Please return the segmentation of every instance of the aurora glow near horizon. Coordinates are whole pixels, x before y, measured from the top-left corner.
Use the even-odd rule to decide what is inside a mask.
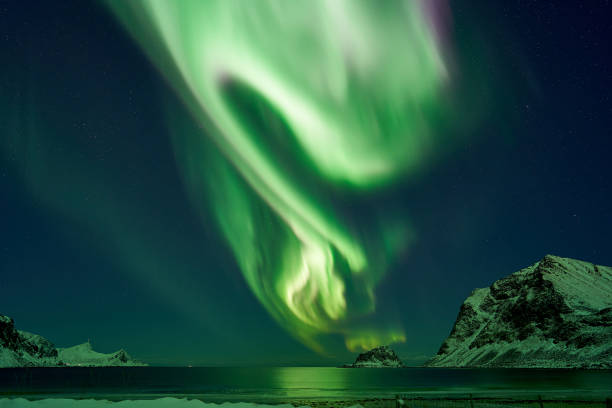
[[[380,3],[364,1],[250,1],[144,0],[127,2],[108,1],[111,8],[167,78],[206,133],[182,135],[180,123],[172,128],[178,160],[196,160],[196,165],[181,163],[188,188],[196,195],[205,189],[219,224],[251,289],[272,316],[298,339],[319,352],[325,351],[320,341],[322,334],[342,334],[349,350],[367,349],[377,345],[404,341],[405,333],[395,322],[370,322],[367,318],[376,308],[375,289],[389,265],[412,232],[382,225],[364,230],[358,221],[338,210],[331,192],[346,191],[355,199],[410,176],[426,162],[441,142],[434,123],[448,108],[446,90],[451,78],[447,55],[444,17],[447,5],[440,1],[401,1]],[[250,103],[276,116],[277,120],[253,119],[242,113],[235,96],[247,95]],[[211,158],[199,153],[198,138],[211,137],[225,158]]]

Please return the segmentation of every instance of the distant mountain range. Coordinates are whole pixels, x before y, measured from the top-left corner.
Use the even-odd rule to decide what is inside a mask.
[[[511,367],[556,368],[612,368],[612,268],[567,258],[547,255],[541,261],[495,282],[489,288],[475,289],[462,305],[452,331],[440,348],[439,352],[425,365],[433,367]]]
[[[42,336],[15,329],[14,322],[10,317],[0,315],[0,367],[50,366],[145,366],[146,364],[132,359],[123,349],[114,353],[106,354],[93,351],[90,342],[67,348],[57,348],[48,340]]]
[[[475,290],[463,303],[451,332],[435,356],[425,364],[431,367],[514,367],[537,368],[612,368],[612,268],[567,258],[547,255],[540,261],[493,283],[490,287]],[[14,320],[0,314],[0,367],[43,366],[141,366],[146,364],[133,359],[123,350],[107,354],[94,351],[89,342],[68,348],[57,348],[45,337],[15,329]],[[404,365],[392,349],[386,346],[381,346],[359,355],[354,363],[344,367],[403,367]]]

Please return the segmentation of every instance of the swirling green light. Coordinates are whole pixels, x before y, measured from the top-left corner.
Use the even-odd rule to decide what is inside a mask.
[[[449,76],[440,47],[440,37],[423,0],[387,2],[349,1],[144,0],[130,1],[109,1],[109,5],[166,76],[234,168],[228,167],[222,159],[211,159],[199,170],[207,176],[186,174],[188,185],[195,190],[206,188],[200,181],[206,179],[213,209],[250,287],[269,312],[294,335],[316,350],[322,350],[316,337],[323,333],[342,333],[350,350],[403,340],[405,335],[395,326],[374,329],[355,323],[358,314],[374,310],[374,289],[384,271],[380,245],[367,246],[325,193],[328,188],[351,188],[362,194],[379,185],[389,183],[419,167],[433,149],[432,119],[442,110],[443,90]],[[234,86],[246,91],[281,119],[288,132],[255,127],[237,113],[236,100],[227,95]],[[197,156],[197,136],[176,136],[178,157]],[[281,158],[270,152],[280,136],[291,139]]]

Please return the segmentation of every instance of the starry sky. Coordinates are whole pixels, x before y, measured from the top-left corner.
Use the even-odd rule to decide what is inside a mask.
[[[219,120],[226,112],[204,98],[202,113],[196,96],[212,94],[206,86],[185,91],[191,72],[201,72],[193,62],[179,75],[171,73],[154,37],[133,22],[138,10],[123,10],[114,2],[65,1],[0,2],[0,294],[0,313],[14,317],[18,328],[43,335],[61,347],[91,340],[95,349],[106,353],[123,347],[139,359],[162,365],[332,365],[351,361],[360,345],[397,341],[394,347],[408,363],[420,363],[435,352],[451,328],[462,301],[472,292],[551,253],[611,266],[612,192],[612,113],[610,60],[612,31],[609,2],[453,2],[442,25],[438,20],[431,31],[417,21],[408,25],[421,63],[407,74],[388,67],[403,64],[402,43],[383,30],[395,26],[391,16],[364,17],[371,36],[390,46],[388,55],[372,70],[382,78],[373,88],[356,81],[350,103],[327,104],[326,94],[309,94],[310,100],[344,127],[368,113],[380,119],[380,105],[432,103],[421,122],[394,117],[393,125],[413,133],[426,132],[430,151],[415,143],[405,147],[411,158],[403,160],[401,138],[372,144],[373,123],[392,133],[382,122],[361,122],[348,133],[368,148],[361,151],[352,143],[323,148],[292,128],[299,146],[252,138],[257,147],[266,143],[266,155],[248,157],[232,140],[231,123]],[[285,110],[253,102],[241,87],[223,82],[223,89],[240,108],[247,126],[290,139],[291,110],[300,100],[286,98]],[[292,38],[274,33],[252,61],[279,68],[272,77],[300,85],[300,69],[282,64],[293,59],[281,53]],[[292,261],[309,264],[312,298],[285,298],[269,288],[292,288]],[[282,170],[283,189],[250,170],[261,157]],[[219,44],[224,25],[211,16],[202,49]],[[366,171],[381,157],[397,175],[393,179]],[[448,77],[440,69],[427,34],[443,45]],[[321,259],[337,268],[330,275],[314,273]],[[325,79],[338,71],[319,55]],[[289,192],[295,191],[301,206],[287,209]],[[243,226],[252,224],[253,240],[245,244]],[[355,51],[351,58],[356,65],[368,56]],[[351,42],[368,31],[352,28]],[[245,83],[250,72],[235,64]],[[321,89],[335,89],[341,75]],[[360,273],[361,253],[370,263]],[[348,303],[333,290],[344,289]],[[452,83],[452,93],[438,90]],[[223,131],[213,132],[215,119]]]

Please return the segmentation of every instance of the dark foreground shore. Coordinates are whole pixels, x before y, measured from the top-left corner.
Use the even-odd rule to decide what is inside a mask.
[[[525,407],[542,408],[561,408],[565,407],[576,408],[612,408],[612,399],[602,400],[584,400],[550,399],[492,398],[472,398],[468,397],[462,398],[403,398],[376,398],[356,400],[296,400],[289,402],[296,407],[307,406],[315,408],[332,408],[330,407],[346,408],[358,405],[364,408],[456,408],[454,407],[485,408]]]

